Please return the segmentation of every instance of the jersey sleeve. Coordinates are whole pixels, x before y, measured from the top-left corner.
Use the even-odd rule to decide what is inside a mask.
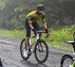
[[[35,14],[33,14],[33,15],[28,17],[27,19],[32,21],[33,20],[35,19]]]

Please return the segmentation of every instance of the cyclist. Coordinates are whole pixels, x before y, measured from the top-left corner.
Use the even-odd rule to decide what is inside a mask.
[[[40,29],[40,25],[36,22],[41,19],[44,27],[45,29],[46,34],[48,35],[48,31],[47,24],[45,17],[45,11],[44,13],[45,8],[43,4],[39,4],[38,6],[37,4],[36,10],[34,10],[27,14],[25,21],[25,25],[26,33],[26,43],[24,44],[28,44],[29,42],[29,41],[31,34],[30,35],[31,30],[34,31],[34,32],[36,36],[36,31],[39,31]],[[26,50],[25,52],[25,57],[26,55]]]

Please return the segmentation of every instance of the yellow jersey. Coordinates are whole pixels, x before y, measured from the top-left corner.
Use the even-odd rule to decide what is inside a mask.
[[[36,10],[32,11],[31,12],[27,14],[26,18],[29,22],[30,19],[32,22],[38,21],[39,19],[43,19],[41,20],[45,19],[45,13],[41,14],[38,14]]]

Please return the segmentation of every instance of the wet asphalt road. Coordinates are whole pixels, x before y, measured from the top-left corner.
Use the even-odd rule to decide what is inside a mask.
[[[14,39],[0,38],[0,56],[2,60],[4,67],[60,67],[60,63],[61,57],[65,54],[70,52],[66,52],[64,51],[51,48],[49,50],[49,56],[47,60],[44,64],[39,64],[36,60],[34,56],[34,54],[32,54],[32,56],[27,60],[29,61],[25,61],[21,58],[20,54],[20,50],[19,47],[20,49],[20,44],[21,40],[15,39]]]

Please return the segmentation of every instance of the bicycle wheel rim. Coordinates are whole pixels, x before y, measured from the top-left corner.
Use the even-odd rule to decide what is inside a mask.
[[[46,41],[41,41],[37,42],[37,43],[35,47],[35,56],[36,60],[40,63],[42,63],[46,61],[48,57],[48,47],[46,43],[44,42]],[[40,48],[40,52],[39,50]],[[38,47],[38,48],[37,49],[37,47]]]

